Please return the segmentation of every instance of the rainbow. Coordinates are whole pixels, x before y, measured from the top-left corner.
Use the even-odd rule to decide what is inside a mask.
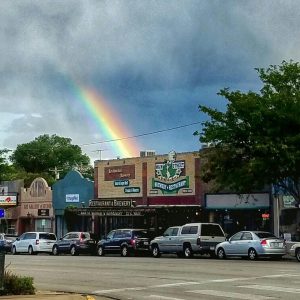
[[[73,83],[73,89],[75,89],[77,97],[80,101],[89,115],[94,121],[97,126],[105,136],[109,140],[106,142],[111,142],[113,146],[113,149],[116,155],[122,158],[135,157],[139,155],[139,147],[134,139],[126,139],[126,137],[132,136],[126,127],[122,122],[116,111],[105,101],[104,97],[97,93],[94,89],[81,86],[77,84],[75,86]]]

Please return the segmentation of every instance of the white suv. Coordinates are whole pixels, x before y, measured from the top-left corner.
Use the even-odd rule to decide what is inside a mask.
[[[26,232],[16,239],[16,240],[12,245],[12,254],[16,254],[18,253],[25,252],[32,255],[41,252],[52,253],[52,249],[57,239],[55,234],[54,233],[42,232]]]

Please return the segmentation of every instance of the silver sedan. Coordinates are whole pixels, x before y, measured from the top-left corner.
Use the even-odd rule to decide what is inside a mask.
[[[218,258],[223,259],[229,256],[234,256],[247,257],[251,260],[255,260],[258,257],[264,256],[276,258],[281,259],[286,253],[286,246],[284,240],[276,237],[276,236],[269,232],[259,231],[240,231],[232,236],[230,239],[217,245],[215,252]]]

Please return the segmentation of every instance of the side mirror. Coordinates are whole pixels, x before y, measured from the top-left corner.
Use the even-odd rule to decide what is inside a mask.
[[[21,239],[18,237],[17,236],[16,241],[19,241]]]
[[[58,239],[60,240],[64,239],[62,238],[62,237]]]
[[[164,238],[165,237],[169,236],[169,234],[163,234]]]

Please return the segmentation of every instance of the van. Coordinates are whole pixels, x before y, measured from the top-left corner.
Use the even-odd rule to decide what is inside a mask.
[[[12,254],[14,255],[20,253],[27,253],[31,255],[43,252],[51,254],[52,252],[53,245],[54,245],[57,239],[55,234],[54,233],[42,232],[25,232],[12,243]]]

